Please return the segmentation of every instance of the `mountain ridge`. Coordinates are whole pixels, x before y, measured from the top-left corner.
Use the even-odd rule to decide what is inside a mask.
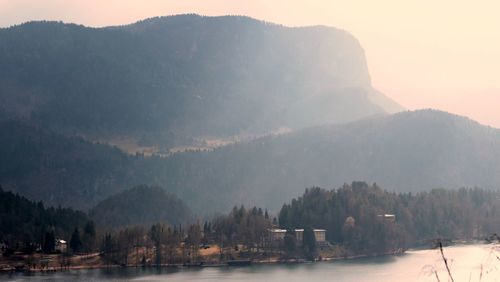
[[[15,123],[9,127],[0,121],[0,183],[4,188],[18,192],[33,199],[42,200],[49,205],[69,206],[86,210],[105,198],[131,187],[143,184],[163,187],[168,192],[175,194],[196,212],[204,213],[225,210],[239,204],[258,205],[275,211],[283,201],[296,197],[307,187],[337,187],[355,181],[375,182],[390,191],[415,192],[436,188],[478,187],[495,190],[500,188],[500,130],[482,125],[470,119],[435,110],[423,110],[369,118],[342,125],[320,126],[228,145],[209,151],[188,151],[174,154],[168,157],[128,155],[111,146],[90,143],[80,138],[73,139],[53,133],[49,134],[42,130],[38,132],[29,126],[24,129]]]
[[[363,50],[357,39],[345,31],[328,27],[312,27],[302,28],[286,27],[241,17],[205,17],[193,15],[182,15],[144,21],[129,25],[100,28],[90,28],[79,25],[56,22],[32,22],[0,30],[0,63],[4,66],[0,72],[0,113],[11,118],[24,118],[41,125],[68,134],[100,135],[104,134],[131,135],[138,139],[150,139],[167,147],[173,143],[185,145],[192,138],[205,135],[230,136],[242,133],[261,134],[284,127],[297,128],[332,122],[340,123],[384,111],[372,98],[373,92]]]

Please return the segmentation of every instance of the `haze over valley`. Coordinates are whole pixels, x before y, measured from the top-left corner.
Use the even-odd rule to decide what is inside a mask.
[[[443,246],[451,242],[481,240],[499,243],[500,155],[500,129],[480,123],[464,115],[431,108],[408,110],[374,87],[363,45],[347,30],[321,25],[291,27],[245,16],[182,14],[142,19],[136,23],[98,27],[55,21],[36,20],[0,28],[0,250],[0,272],[29,272],[110,266],[175,267],[231,266],[275,262],[299,262],[403,254],[410,248],[431,244],[439,248],[445,265]],[[453,276],[446,264],[446,272],[433,268],[430,274]]]
[[[392,191],[414,192],[437,188],[481,187],[496,190],[500,181],[498,165],[500,147],[498,130],[483,126],[466,118],[431,110],[408,112],[371,86],[363,50],[355,38],[345,31],[326,27],[290,28],[245,17],[205,17],[194,14],[149,19],[128,25],[95,29],[77,25],[52,22],[32,22],[0,30],[2,101],[2,186],[48,204],[89,209],[106,197],[140,184],[157,185],[179,196],[195,211],[222,211],[239,204],[260,204],[273,210],[311,186],[334,187],[356,180],[375,182]],[[130,144],[118,150],[105,144],[108,139],[112,145],[128,139]],[[154,148],[146,154],[135,146]],[[221,141],[207,145],[213,139]]]

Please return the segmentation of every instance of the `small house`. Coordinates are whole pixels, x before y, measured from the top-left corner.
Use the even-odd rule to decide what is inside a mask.
[[[55,244],[55,250],[58,252],[63,253],[67,252],[67,242],[64,240],[60,239],[56,239]]]

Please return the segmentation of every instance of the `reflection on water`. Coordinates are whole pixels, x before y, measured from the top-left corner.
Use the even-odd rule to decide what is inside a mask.
[[[164,268],[159,270],[155,269],[129,268],[125,269],[117,268],[97,270],[86,270],[57,273],[29,275],[18,274],[0,276],[0,280],[13,281],[114,281],[199,281],[207,282],[216,281],[337,281],[345,282],[386,281],[437,281],[436,273],[441,281],[448,281],[443,262],[437,250],[420,250],[418,251],[409,251],[406,255],[328,262],[299,264],[255,265],[247,267],[191,268]],[[445,248],[445,254],[449,261],[455,281],[500,281],[500,263],[496,246],[488,245],[466,245]]]

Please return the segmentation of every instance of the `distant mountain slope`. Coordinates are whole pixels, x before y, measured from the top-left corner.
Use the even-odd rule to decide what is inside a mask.
[[[83,209],[90,208],[105,197],[127,187],[125,183],[129,182],[133,185],[127,172],[133,163],[134,157],[129,157],[119,150],[106,145],[92,144],[80,138],[69,138],[17,121],[0,121],[0,184],[6,189],[15,191],[32,199],[41,200],[48,205],[56,205],[69,206]]]
[[[158,185],[175,194],[196,212],[222,211],[239,204],[257,205],[275,210],[285,201],[301,194],[305,187],[317,186],[334,188],[354,180],[373,181],[389,190],[414,192],[436,188],[456,188],[466,186],[479,186],[483,188],[500,189],[500,130],[484,126],[466,118],[431,110],[423,110],[361,120],[347,124],[317,127],[278,136],[266,137],[252,141],[225,146],[212,151],[195,151],[176,154],[168,158],[154,157],[129,156],[109,146],[89,143],[77,138],[69,138],[12,122],[0,122],[0,183],[5,188],[53,205],[71,206],[84,209],[90,208],[106,197],[140,184]]]
[[[183,15],[146,20],[126,26],[102,28],[88,28],[83,26],[53,22],[32,22],[0,30],[0,116],[27,118],[42,125],[71,133],[131,135],[135,136],[152,135],[166,143],[204,135],[212,136],[263,133],[282,127],[297,128],[320,124],[344,122],[379,113],[391,112],[400,107],[372,89],[363,51],[357,40],[346,32],[334,28],[318,27],[290,28],[242,17],[205,17],[194,15]]]
[[[118,227],[153,224],[161,222],[175,225],[188,223],[191,219],[191,212],[185,203],[172,194],[166,193],[162,188],[158,187],[139,186],[128,190],[124,191],[105,199],[90,211],[90,215],[97,225],[104,227]]]
[[[226,146],[212,152],[183,154],[175,156],[170,160],[176,164],[176,168],[165,172],[172,175],[173,181],[186,189],[213,190],[230,199],[227,204],[242,203],[252,204],[257,203],[266,207],[276,207],[281,201],[299,194],[307,187],[316,186],[333,188],[353,180],[362,180],[376,183],[390,190],[399,191],[420,191],[438,187],[453,188],[478,186],[493,189],[500,189],[500,130],[483,126],[466,118],[431,110],[424,110],[368,119],[343,125],[317,127],[275,137],[267,137],[250,142]],[[176,174],[184,176],[176,180]],[[210,199],[204,198],[204,203]]]

